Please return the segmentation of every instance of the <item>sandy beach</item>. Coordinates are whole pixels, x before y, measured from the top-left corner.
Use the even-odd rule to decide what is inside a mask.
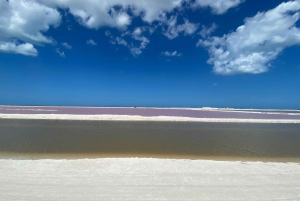
[[[145,159],[139,158],[111,159],[73,160],[0,160],[0,200],[25,200],[32,201],[47,200],[51,201],[70,200],[125,200],[175,200],[179,201],[192,200],[234,200],[245,201],[262,200],[266,201],[283,200],[300,200],[300,163],[273,163],[251,162],[228,162],[193,160]]]

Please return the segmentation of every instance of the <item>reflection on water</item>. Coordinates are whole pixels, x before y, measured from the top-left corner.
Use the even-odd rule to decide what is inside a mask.
[[[0,157],[5,158],[9,157],[14,158],[84,158],[107,157],[144,157],[167,158],[209,159],[220,160],[253,160],[276,161],[300,161],[300,124],[265,124],[243,123],[219,123],[185,122],[127,122],[105,121],[70,121],[48,120],[8,120],[2,119],[0,122]]]

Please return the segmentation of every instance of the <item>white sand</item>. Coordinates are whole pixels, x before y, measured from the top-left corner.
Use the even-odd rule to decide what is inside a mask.
[[[107,121],[163,121],[196,122],[217,122],[250,123],[300,123],[300,120],[296,120],[276,119],[277,120],[269,119],[245,119],[211,118],[199,118],[179,117],[159,116],[153,117],[149,117],[129,115],[80,115],[58,114],[0,114],[0,119],[38,119],[61,120],[84,120]]]
[[[70,200],[74,201],[111,200],[118,200],[122,201],[131,200],[141,201],[146,200],[175,200],[179,201],[192,200],[236,200],[240,201],[247,200],[251,201],[256,200],[300,200],[300,164],[294,163],[273,163],[251,162],[226,162],[195,160],[144,159],[93,159],[71,160],[0,160],[0,200],[6,201],[13,200],[39,201],[43,200],[54,201],[52,200],[63,201]]]

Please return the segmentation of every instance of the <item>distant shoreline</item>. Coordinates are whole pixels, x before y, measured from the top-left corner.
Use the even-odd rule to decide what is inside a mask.
[[[260,108],[239,108],[221,107],[222,108],[214,107],[156,107],[136,106],[127,106],[129,107],[121,106],[66,106],[54,106],[49,105],[49,106],[22,105],[0,105],[0,107],[23,107],[42,108],[46,107],[59,108],[131,108],[150,109],[179,109],[198,110],[230,110],[234,111],[235,110],[254,111],[258,110],[269,111],[296,111],[300,113],[300,109],[278,109],[272,108],[274,109]]]
[[[0,118],[5,119],[27,119],[72,120],[117,121],[156,121],[201,122],[235,122],[250,123],[300,123],[300,112],[293,110],[287,110],[283,111],[275,110],[248,110],[224,108],[211,108],[207,107],[203,108],[154,108],[132,107],[72,107],[26,106],[0,106]]]
[[[18,119],[41,120],[65,120],[88,121],[152,121],[173,122],[171,121],[178,122],[195,122],[230,123],[300,123],[300,120],[290,119],[241,119],[231,118],[233,119],[227,118],[197,118],[183,117],[161,116],[149,117],[133,115],[80,115],[58,114],[0,114],[0,119]]]

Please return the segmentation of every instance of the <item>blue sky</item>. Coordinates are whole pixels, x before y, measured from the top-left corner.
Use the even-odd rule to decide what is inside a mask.
[[[110,106],[193,107],[277,108],[300,108],[300,26],[300,0],[287,1],[271,0],[163,0],[85,0],[0,0],[0,105],[55,105]]]

